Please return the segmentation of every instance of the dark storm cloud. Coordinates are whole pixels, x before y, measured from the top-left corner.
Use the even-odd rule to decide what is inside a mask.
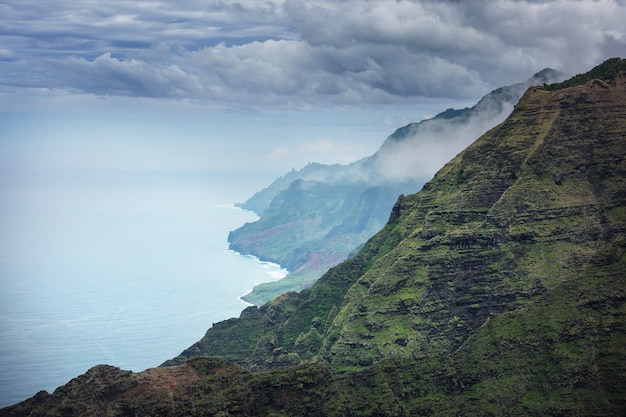
[[[626,56],[626,6],[623,1],[598,0],[562,1],[312,1],[294,0],[222,2],[218,1],[65,1],[9,0],[0,5],[0,29],[4,41],[0,49],[0,61],[4,61],[0,82],[7,88],[14,86],[48,87],[91,94],[203,99],[242,103],[401,102],[427,97],[476,98],[493,88],[520,80],[547,66],[571,73],[583,72],[610,56]]]

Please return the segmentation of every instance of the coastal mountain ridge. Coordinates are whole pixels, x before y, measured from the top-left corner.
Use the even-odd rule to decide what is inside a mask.
[[[626,60],[614,58],[596,68],[577,81],[554,86],[528,88],[507,120],[487,132],[446,164],[418,193],[399,197],[385,226],[352,258],[327,271],[311,288],[286,294],[262,306],[245,308],[240,317],[213,324],[203,339],[164,366],[135,373],[104,365],[97,366],[50,394],[42,392],[21,403],[0,410],[0,416],[134,416],[151,415],[174,416],[423,416],[532,416],[555,415],[582,416],[622,416],[626,408],[626,210]]]
[[[245,300],[260,305],[288,291],[298,291],[309,286],[325,272],[347,258],[385,225],[392,207],[400,194],[411,194],[419,190],[441,166],[483,133],[503,120],[528,87],[564,80],[566,74],[550,69],[544,69],[525,81],[496,89],[483,97],[476,105],[459,110],[449,109],[432,118],[401,127],[388,137],[375,154],[346,165],[328,165],[312,163],[299,170],[292,170],[238,206],[255,212],[260,218],[231,232],[228,238],[230,248],[243,254],[251,254],[263,260],[278,263],[289,271],[289,275],[281,280],[257,285]]]

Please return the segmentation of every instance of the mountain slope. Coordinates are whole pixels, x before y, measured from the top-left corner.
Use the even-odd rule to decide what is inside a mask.
[[[354,259],[330,270],[317,285],[297,295],[289,294],[254,311],[256,316],[263,318],[263,335],[256,346],[252,341],[247,356],[230,357],[242,363],[263,366],[297,362],[296,355],[310,357],[321,353],[331,364],[346,368],[366,366],[386,356],[411,355],[424,349],[448,352],[455,349],[490,316],[519,308],[541,296],[573,274],[612,238],[624,232],[624,130],[623,83],[612,89],[605,89],[597,81],[590,87],[581,86],[553,94],[538,87],[525,95],[507,121],[489,132],[446,165],[420,193],[398,199],[386,227],[373,238]],[[217,340],[229,350],[227,339],[209,329],[206,337],[178,359],[197,353],[209,353],[202,347],[208,340]],[[244,320],[233,325],[252,325]]]
[[[578,274],[600,250],[624,233],[623,207],[625,202],[624,137],[626,107],[623,98],[623,83],[613,91],[599,82],[555,94],[536,88],[523,97],[507,121],[490,131],[442,169],[423,191],[400,200],[398,218],[387,226],[387,234],[399,233],[403,240],[368,270],[347,293],[344,307],[333,324],[341,329],[335,342],[327,347],[327,360],[341,366],[364,366],[384,357],[429,352],[453,352],[492,315],[520,309]]]
[[[290,172],[253,196],[240,207],[255,211],[261,217],[257,222],[249,223],[230,233],[228,240],[232,249],[245,254],[252,254],[262,259],[278,263],[289,270],[290,274],[284,280],[258,285],[245,299],[260,305],[287,291],[298,291],[310,285],[326,271],[348,257],[350,253],[383,227],[399,194],[416,192],[447,161],[484,132],[503,120],[510,112],[527,87],[563,79],[564,74],[546,68],[525,82],[500,88],[483,97],[474,107],[457,110],[449,109],[433,118],[404,126],[392,134],[374,155],[345,166],[310,164],[301,170]]]
[[[626,60],[620,60],[609,79],[594,79],[559,89],[529,88],[507,121],[492,129],[443,167],[419,193],[398,198],[387,224],[354,258],[339,264],[305,291],[287,294],[259,308],[250,307],[238,318],[214,325],[201,341],[168,364],[181,364],[135,374],[108,367],[97,367],[51,394],[41,393],[26,402],[1,410],[0,415],[222,415],[417,416],[421,415],[514,416],[622,416],[626,407],[626,208]],[[186,358],[205,355],[222,356],[240,365],[217,359],[196,358],[183,363]]]

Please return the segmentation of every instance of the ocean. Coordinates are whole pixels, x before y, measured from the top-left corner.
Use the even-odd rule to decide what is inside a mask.
[[[107,364],[134,371],[156,366],[175,356],[201,338],[213,323],[238,315],[247,305],[238,298],[258,283],[278,279],[287,273],[277,265],[266,263],[228,250],[227,232],[257,218],[253,213],[236,208],[238,181],[219,174],[168,172],[56,172],[1,173],[0,182],[0,407],[19,402],[42,390],[51,391],[98,364]]]

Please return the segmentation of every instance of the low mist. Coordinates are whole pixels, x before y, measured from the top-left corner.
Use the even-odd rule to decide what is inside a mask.
[[[415,126],[414,131],[401,141],[388,141],[376,155],[376,163],[378,174],[386,181],[409,181],[430,178],[450,160],[488,130],[500,123],[509,115],[513,108],[513,103],[506,103],[503,109],[497,113],[487,112],[473,115],[464,123],[433,119]]]
[[[372,158],[376,168],[376,172],[380,179],[387,182],[422,181],[428,180],[449,161],[483,134],[506,119],[528,87],[559,82],[569,77],[567,74],[550,69],[543,69],[525,82],[498,89],[483,97],[474,107],[461,110],[449,110],[431,119],[405,126],[388,138],[381,148]]]

